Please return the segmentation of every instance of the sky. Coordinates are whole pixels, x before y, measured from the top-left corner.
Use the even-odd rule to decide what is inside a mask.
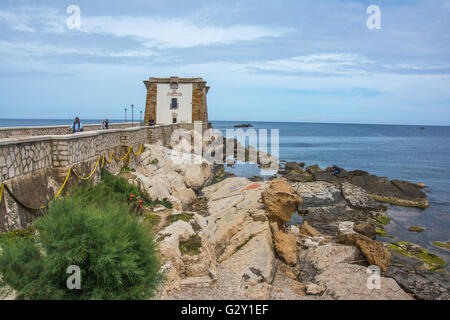
[[[365,123],[450,125],[450,1],[424,0],[219,0],[136,0],[118,1],[88,0],[52,1],[0,0],[0,118],[69,119],[75,116],[87,119],[124,119],[124,108],[134,104],[135,115],[145,108],[146,91],[143,81],[151,77],[203,77],[211,88],[208,94],[209,120]],[[369,29],[366,21],[372,16],[366,12],[370,5],[379,6],[381,16],[379,29]],[[74,28],[73,11],[67,10],[72,4],[80,9],[80,26]]]

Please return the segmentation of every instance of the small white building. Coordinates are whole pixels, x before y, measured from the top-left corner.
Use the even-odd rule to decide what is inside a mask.
[[[151,119],[157,124],[192,123],[196,121],[208,122],[207,95],[209,88],[206,83],[202,78],[185,78],[171,77],[169,78],[151,78],[147,81],[143,81],[147,89],[146,107],[144,120],[147,125]]]

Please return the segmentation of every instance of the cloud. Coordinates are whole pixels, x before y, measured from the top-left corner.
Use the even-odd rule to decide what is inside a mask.
[[[314,75],[359,75],[366,74],[365,69],[369,66],[374,64],[374,62],[357,54],[343,53],[331,53],[327,54],[315,54],[292,57],[251,64],[247,65],[247,68],[255,70],[286,73],[305,73]]]
[[[129,37],[139,41],[146,47],[171,48],[186,48],[216,44],[229,44],[239,41],[252,41],[269,37],[280,37],[293,30],[286,28],[273,28],[257,25],[238,24],[222,26],[203,23],[192,17],[167,18],[156,16],[85,16],[82,10],[81,21],[81,32],[89,34],[105,35],[122,38]],[[14,11],[0,11],[0,21],[6,24],[13,30],[26,32],[63,33],[68,32],[66,21],[69,16],[53,8],[43,8],[21,7]]]
[[[120,16],[116,17],[100,17],[84,18],[82,21],[82,31],[93,34],[106,34],[118,37],[131,37],[138,40],[148,47],[171,48],[186,48],[220,43],[225,44],[229,44],[238,41],[253,41],[267,37],[279,37],[290,31],[289,29],[275,29],[262,26],[236,24],[238,25],[223,26],[203,25],[195,22],[188,18],[173,18],[151,17],[153,16],[143,17]]]
[[[54,8],[48,7],[30,7],[20,7],[13,11],[4,10],[0,11],[0,21],[7,25],[10,29],[18,31],[36,33],[34,32],[41,31],[55,33],[61,33],[65,32],[65,22],[67,18]]]
[[[90,56],[110,58],[134,58],[151,57],[159,55],[159,54],[149,49],[144,48],[142,49],[131,50],[113,51],[95,48],[72,47],[43,44],[39,42],[27,43],[17,43],[5,41],[0,41],[0,53],[15,56],[19,55],[37,57],[41,57],[59,55],[71,55]]]

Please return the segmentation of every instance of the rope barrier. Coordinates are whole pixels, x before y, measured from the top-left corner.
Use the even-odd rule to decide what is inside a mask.
[[[142,143],[139,150],[136,154],[131,146],[130,146],[125,156],[121,158],[116,157],[114,153],[111,154],[109,162],[105,155],[98,157],[95,167],[92,171],[87,177],[83,177],[78,174],[75,170],[73,166],[69,168],[68,172],[62,185],[58,192],[57,192],[53,201],[57,199],[61,194],[65,187],[69,179],[71,172],[79,179],[84,181],[88,180],[93,176],[97,169],[100,163],[100,159],[102,159],[101,168],[105,167],[104,166],[104,162],[111,163],[113,158],[117,160],[117,161],[121,161],[125,159],[129,156],[132,151],[135,157],[141,155],[144,149]],[[5,183],[2,183],[0,187],[0,204],[5,190],[9,193],[14,200],[16,202],[23,207],[34,211],[38,211],[47,208],[49,204],[39,207],[40,208],[35,208],[25,204],[16,197]]]
[[[72,171],[76,177],[77,177],[82,180],[89,180],[93,175],[97,169],[98,165],[99,165],[100,159],[101,157],[99,156],[97,160],[97,162],[94,168],[91,173],[90,173],[88,177],[81,177],[81,176],[77,174],[75,170],[72,170]]]

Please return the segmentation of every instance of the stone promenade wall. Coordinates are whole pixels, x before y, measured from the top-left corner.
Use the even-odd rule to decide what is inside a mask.
[[[171,134],[177,129],[193,130],[193,124],[174,124],[174,125],[90,131],[74,134],[19,137],[15,138],[0,139],[0,184],[5,183],[10,187],[13,194],[25,204],[32,207],[38,207],[53,199],[61,186],[71,166],[79,174],[86,177],[94,168],[98,157],[103,155],[109,159],[113,152],[119,158],[125,155],[130,145],[137,153],[141,144],[152,143],[159,143],[169,147]],[[8,193],[4,192],[0,205],[0,232],[28,227],[34,219],[37,212],[29,210],[18,204]],[[126,159],[120,162],[114,159],[111,164],[105,163],[107,170],[117,173],[124,164],[130,167],[137,165],[139,158],[132,155]],[[72,174],[66,189],[81,182]],[[101,173],[99,167],[92,178],[97,181]],[[203,124],[203,132],[208,128],[208,124]]]
[[[0,140],[10,138],[22,138],[28,136],[58,135],[65,135],[71,132],[69,129],[70,125],[63,125],[61,126],[44,126],[22,127],[0,127]],[[124,129],[132,127],[132,123],[109,123],[109,129]],[[83,125],[84,131],[96,131],[101,128],[101,124],[87,124]],[[138,123],[134,123],[135,127],[139,125]]]

